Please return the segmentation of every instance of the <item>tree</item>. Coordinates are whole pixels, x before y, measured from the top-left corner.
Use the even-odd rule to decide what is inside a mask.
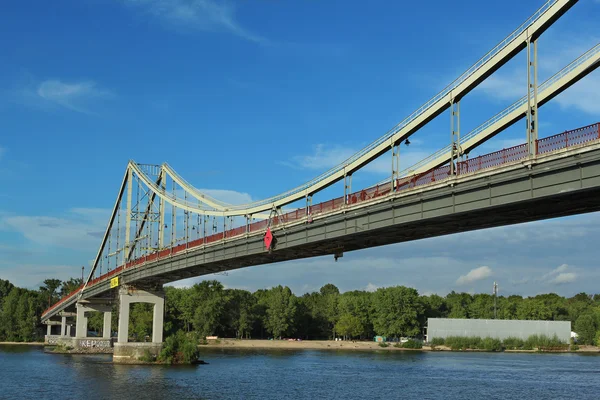
[[[146,336],[150,336],[152,334],[154,305],[149,303],[134,303],[130,305],[129,334],[134,336],[139,343],[145,341]],[[98,324],[100,319],[98,317]],[[103,313],[97,313],[100,315]]]
[[[66,296],[79,288],[83,283],[82,279],[80,278],[71,278],[67,281],[63,281],[61,286],[60,287],[60,296],[62,297]]]
[[[352,338],[360,336],[363,332],[363,327],[359,318],[348,313],[343,315],[342,315],[336,325],[336,331],[343,336]]]
[[[332,332],[333,338],[335,338],[335,325],[339,317],[338,307],[339,293],[339,289],[335,285],[331,284],[326,284],[320,289],[320,293],[322,298],[322,302],[323,314],[326,319],[329,323],[329,327]]]
[[[469,306],[472,301],[471,295],[464,293],[457,293],[453,291],[446,296],[446,302],[449,309],[448,318],[469,318],[468,312]]]
[[[267,298],[267,308],[266,312],[267,316],[266,321],[266,328],[275,338],[280,337],[285,334],[292,334],[293,318],[296,311],[296,301],[295,297],[289,288],[280,285],[269,290]]]
[[[193,286],[190,300],[194,306],[195,309],[193,322],[195,330],[203,337],[220,334],[224,329],[224,323],[226,308],[228,301],[228,297],[222,284],[215,280],[201,282]]]
[[[375,317],[373,321],[373,325],[376,333],[390,337],[396,337],[405,335],[410,336],[416,335],[420,332],[419,323],[419,315],[423,313],[424,308],[419,299],[418,292],[414,289],[401,286],[395,287],[381,288],[376,291],[374,295],[374,303]]]
[[[0,306],[2,303],[2,299],[7,296],[14,286],[12,283],[7,280],[4,280],[0,279]]]
[[[588,345],[593,345],[595,340],[596,332],[598,328],[597,323],[595,316],[591,313],[583,314],[576,320],[574,329],[577,333],[579,337],[579,342]]]
[[[57,287],[58,289],[61,285],[62,281],[58,279],[47,279],[43,281],[44,285],[44,286],[40,287],[40,291],[44,293],[47,296],[48,300],[48,307],[52,305],[54,302],[54,298],[56,293]]]
[[[242,290],[234,289],[227,291],[229,300],[227,307],[227,312],[228,316],[227,323],[228,327],[232,328],[237,339],[240,338],[248,337],[254,322],[255,316],[253,311],[256,301],[254,297],[249,292]]]

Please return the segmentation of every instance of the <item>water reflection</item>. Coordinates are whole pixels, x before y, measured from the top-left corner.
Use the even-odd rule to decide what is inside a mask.
[[[112,398],[127,399],[296,399],[342,398],[347,399],[391,399],[400,398],[439,399],[454,398],[459,400],[521,398],[596,399],[600,389],[599,357],[572,354],[434,353],[402,352],[263,350],[202,349],[202,357],[210,365],[168,367],[164,366],[144,366],[112,365],[110,355],[83,356],[45,354],[40,347],[18,346],[0,346],[0,398],[20,398],[31,399],[50,398],[91,400]]]

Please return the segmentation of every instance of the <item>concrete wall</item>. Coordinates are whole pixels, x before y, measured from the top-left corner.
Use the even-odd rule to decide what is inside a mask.
[[[451,336],[466,336],[489,337],[503,339],[510,337],[516,337],[525,340],[530,336],[536,334],[551,337],[555,335],[561,340],[566,343],[570,341],[571,325],[571,321],[543,321],[521,320],[496,320],[474,319],[462,319],[428,318],[427,341],[436,338],[445,338]]]

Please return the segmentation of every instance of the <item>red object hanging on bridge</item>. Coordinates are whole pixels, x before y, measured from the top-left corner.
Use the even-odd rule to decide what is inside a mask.
[[[266,249],[270,251],[273,239],[273,237],[270,228],[267,228],[267,230],[264,236],[264,241]]]

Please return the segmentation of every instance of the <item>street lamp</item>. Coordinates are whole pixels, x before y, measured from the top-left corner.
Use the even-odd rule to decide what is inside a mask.
[[[83,285],[84,275],[84,266],[82,266],[82,272],[81,279]]]

